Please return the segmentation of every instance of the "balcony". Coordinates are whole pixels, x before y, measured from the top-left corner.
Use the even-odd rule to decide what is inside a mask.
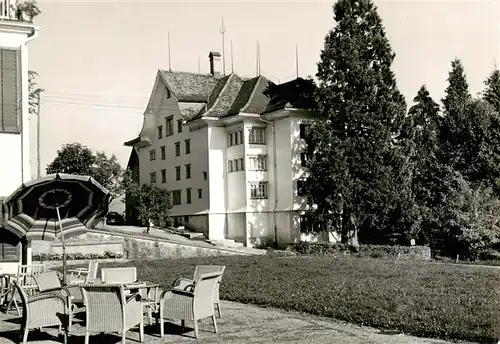
[[[0,0],[0,21],[8,20],[24,22],[31,23],[33,22],[33,18],[41,13],[35,1],[33,0],[29,0],[16,5],[16,0]]]
[[[15,6],[15,0],[0,0],[0,19],[17,19],[15,13],[16,12],[13,6],[11,9],[11,4]]]

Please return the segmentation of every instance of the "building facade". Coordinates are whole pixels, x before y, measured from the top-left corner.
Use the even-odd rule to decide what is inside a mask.
[[[304,197],[300,194],[300,183],[305,176],[304,164],[306,159],[303,135],[308,122],[316,116],[300,98],[304,97],[297,90],[309,81],[300,78],[284,84],[276,85],[262,76],[244,79],[235,74],[225,76],[220,74],[220,54],[212,51],[209,56],[210,62],[210,74],[197,74],[159,70],[144,116],[143,127],[138,137],[124,144],[132,148],[129,167],[140,184],[153,183],[170,190],[173,204],[172,213],[176,223],[192,230],[203,232],[211,240],[233,239],[248,246],[254,246],[276,241],[281,244],[293,242],[301,238],[300,217],[307,208]],[[133,222],[133,206],[130,199],[127,206],[127,217],[129,222]]]
[[[8,0],[0,0],[0,154],[3,162],[0,166],[0,199],[7,197],[23,183],[32,179],[36,170],[36,152],[30,147],[36,139],[36,118],[31,118],[29,113],[28,90],[28,43],[37,37],[39,28],[31,23],[21,20],[11,4],[15,2]],[[20,245],[16,248],[9,245],[4,232],[0,240],[0,259],[3,271],[9,271],[10,261],[14,270],[18,262],[12,262],[20,257]],[[0,227],[2,222],[0,213]]]

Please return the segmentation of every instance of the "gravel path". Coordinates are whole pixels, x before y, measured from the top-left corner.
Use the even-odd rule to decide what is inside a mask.
[[[146,326],[144,343],[158,344],[163,343],[255,343],[261,343],[290,344],[294,343],[323,344],[327,343],[350,344],[439,344],[453,343],[439,340],[420,338],[398,334],[383,334],[378,330],[367,327],[362,327],[326,318],[295,312],[289,312],[272,308],[264,308],[232,302],[222,301],[223,318],[218,320],[219,334],[213,333],[210,319],[202,320],[200,327],[200,336],[198,341],[194,341],[192,337],[194,333],[189,327],[182,334],[178,325],[166,323],[165,336],[161,339],[155,326]],[[15,343],[19,332],[19,326],[18,317],[0,313],[0,344],[8,344]],[[30,331],[29,343],[44,344],[63,342],[52,336],[57,334],[57,329],[43,329],[42,332]],[[77,324],[70,335],[68,343],[73,344],[83,343],[84,326]],[[97,335],[91,336],[90,343],[107,343],[112,344],[120,342],[120,338],[111,334],[104,337]],[[138,343],[138,330],[134,329],[127,334],[127,343]],[[185,326],[190,326],[188,321]]]

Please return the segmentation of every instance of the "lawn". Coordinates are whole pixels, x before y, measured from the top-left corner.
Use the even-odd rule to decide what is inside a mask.
[[[397,330],[417,336],[474,341],[483,343],[498,340],[500,333],[500,268],[463,266],[423,262],[397,261],[365,258],[312,256],[277,258],[266,256],[231,256],[225,257],[180,259],[175,260],[135,261],[121,264],[107,263],[99,266],[137,266],[139,280],[150,280],[168,287],[178,276],[191,277],[196,264],[219,264],[227,266],[221,286],[221,299],[301,311],[379,328]]]

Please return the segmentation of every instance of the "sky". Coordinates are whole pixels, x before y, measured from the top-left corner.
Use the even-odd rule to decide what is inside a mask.
[[[174,2],[170,1],[56,1],[38,0],[42,14],[35,18],[35,23],[41,27],[39,37],[29,44],[29,69],[37,71],[39,86],[43,88],[41,114],[41,170],[52,161],[63,144],[79,142],[94,150],[116,155],[122,166],[126,166],[131,149],[122,143],[136,137],[142,127],[143,115],[158,69],[169,69],[168,36],[170,31],[170,66],[173,71],[199,72],[209,73],[208,51],[222,51],[221,21],[224,17],[226,70],[245,77],[256,76],[256,44],[260,45],[261,74],[275,82],[291,81],[296,75],[295,49],[297,44],[299,73],[301,77],[314,76],[326,35],[334,26],[332,7],[335,1],[219,1]],[[471,93],[475,95],[483,89],[484,81],[498,63],[500,68],[500,2],[428,0],[374,0],[396,57],[393,66],[399,88],[409,105],[422,84],[426,84],[434,100],[439,101],[443,97],[451,61],[456,57],[461,59],[466,71]],[[231,63],[231,40],[234,61]]]

